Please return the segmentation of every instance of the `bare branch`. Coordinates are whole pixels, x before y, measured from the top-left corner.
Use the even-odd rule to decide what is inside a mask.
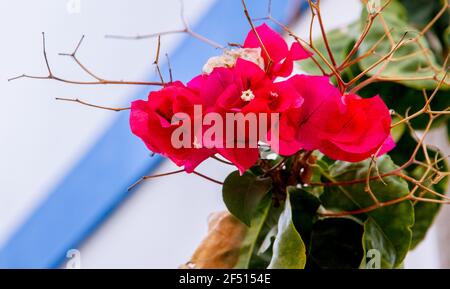
[[[122,85],[138,85],[157,86],[161,86],[164,84],[160,82],[144,82],[140,81],[108,80],[100,78],[93,73],[84,66],[76,57],[76,53],[84,37],[79,41],[74,52],[69,54],[65,53],[60,55],[68,56],[72,57],[81,68],[90,75],[96,79],[96,81],[78,81],[65,79],[54,75],[52,72],[48,59],[46,49],[45,35],[46,34],[42,33],[43,41],[43,54],[47,69],[49,74],[46,76],[35,76],[24,74],[8,79],[8,81],[11,81],[23,78],[38,79],[46,80],[45,79],[58,81],[70,84],[91,85],[121,84]]]
[[[86,102],[81,100],[77,98],[73,99],[69,98],[58,98],[60,97],[54,99],[58,100],[72,102],[74,102],[87,106],[100,109],[114,111],[118,112],[120,111],[129,110],[130,108],[131,107],[117,108],[102,106]]]

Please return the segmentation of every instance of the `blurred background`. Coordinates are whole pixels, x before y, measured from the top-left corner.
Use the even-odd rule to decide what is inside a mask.
[[[83,268],[175,268],[187,261],[206,233],[208,214],[224,209],[219,186],[192,175],[181,174],[148,181],[129,193],[118,187],[123,192],[110,192],[115,180],[108,183],[101,179],[109,169],[120,172],[119,168],[106,166],[86,173],[90,175],[79,194],[71,186],[71,198],[52,198],[52,194],[58,193],[80,162],[96,148],[107,130],[122,129],[121,133],[131,137],[125,126],[114,126],[118,118],[126,119],[128,113],[99,110],[73,103],[58,101],[54,97],[77,98],[111,107],[128,106],[131,99],[145,98],[151,88],[121,85],[72,85],[49,80],[21,79],[9,82],[8,78],[23,74],[46,76],[47,72],[43,57],[41,32],[45,31],[48,57],[54,74],[69,79],[90,80],[70,57],[58,56],[62,52],[72,52],[83,34],[85,38],[77,54],[80,60],[99,76],[114,80],[148,80],[154,78],[155,70],[153,63],[156,52],[156,39],[130,40],[105,39],[106,34],[132,35],[153,33],[183,28],[179,0],[136,0],[132,1],[110,0],[4,0],[0,12],[0,24],[3,30],[0,60],[0,267],[66,267],[66,251],[76,249],[81,253],[80,260]],[[447,211],[442,213],[424,242],[407,257],[405,268],[429,268],[450,267],[444,247],[448,237],[445,225],[450,216]],[[213,19],[212,12],[220,0],[184,0],[184,15],[193,28],[202,21],[214,21],[223,25],[228,21],[245,22],[242,9],[224,10],[221,19]],[[322,11],[327,29],[333,29],[358,18],[361,5],[358,0],[322,0]],[[176,73],[187,69],[176,54],[182,55],[184,45],[201,45],[194,40],[186,42],[186,34],[163,36],[160,50],[174,60],[172,67],[175,79],[185,77]],[[158,164],[153,173],[158,174],[176,169],[171,163],[157,159],[146,164],[138,163],[124,180],[128,185]],[[202,164],[199,170],[217,179],[222,179],[230,172],[230,168],[213,160]],[[305,9],[293,29],[301,36],[308,36],[310,12]],[[102,162],[120,165],[128,160],[114,161],[128,154],[124,145],[119,157],[113,149],[102,154]],[[287,16],[297,1],[274,0],[275,14]],[[450,151],[443,134],[436,132],[431,141],[445,147],[447,155]],[[258,12],[266,11],[266,1],[248,0],[249,8],[259,7]],[[241,24],[241,30],[232,41],[242,41],[249,27]],[[142,158],[149,158],[142,143],[136,140],[132,146],[138,147]],[[222,31],[211,26],[206,36],[213,38]],[[99,199],[99,193],[111,196],[109,200]],[[239,0],[226,0],[235,3],[229,7],[239,7]],[[190,67],[192,75],[202,67]],[[215,52],[210,49],[212,54],[200,56],[205,60]],[[90,161],[95,163],[97,159],[91,156]]]

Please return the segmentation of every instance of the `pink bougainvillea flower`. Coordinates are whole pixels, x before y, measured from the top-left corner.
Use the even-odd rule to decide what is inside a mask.
[[[354,95],[348,95],[342,96],[338,89],[332,85],[327,77],[296,75],[288,80],[289,84],[304,100],[302,106],[286,111],[280,118],[280,129],[279,154],[290,155],[301,149],[312,150],[319,150],[330,158],[353,162],[364,160],[374,154],[381,154],[385,153],[394,147],[390,132],[391,119],[388,108],[378,96],[367,99]]]
[[[182,125],[185,120],[181,119],[174,123],[173,118],[178,113],[186,114],[186,119],[190,119],[192,131],[194,131],[193,123],[194,115],[194,105],[203,105],[201,98],[196,93],[179,82],[175,82],[159,91],[149,92],[148,101],[140,100],[132,102],[130,120],[131,129],[134,134],[141,138],[148,148],[152,151],[163,155],[169,158],[179,166],[184,166],[186,172],[191,172],[203,161],[214,154],[214,152],[205,148],[198,148],[196,144],[195,132],[191,133],[191,138],[192,146],[179,147],[175,147],[172,140],[173,132]]]
[[[250,113],[255,115],[257,120],[260,113],[268,113],[267,123],[270,123],[270,113],[283,111],[289,108],[301,106],[301,97],[289,86],[278,83],[274,83],[262,69],[255,63],[239,58],[236,62],[235,66],[230,68],[221,67],[217,67],[208,75],[204,74],[197,77],[188,83],[188,87],[196,91],[204,101],[206,103],[205,108],[207,112],[215,112],[221,114],[224,120],[227,113],[241,114],[245,117]],[[258,160],[259,154],[259,148],[249,145],[256,142],[250,138],[250,134],[247,126],[245,131],[238,132],[236,127],[234,141],[240,141],[246,143],[244,148],[237,147],[237,142],[233,148],[226,145],[227,140],[225,139],[227,127],[225,123],[223,134],[224,137],[222,146],[216,148],[217,152],[237,166],[241,173],[248,169]],[[267,136],[258,135],[260,141]],[[238,136],[238,133],[243,134],[243,138]]]
[[[293,107],[297,107],[301,106],[302,100],[301,96],[295,91],[288,82],[273,82],[260,67],[252,62],[242,59],[238,59],[235,66],[231,68],[217,67],[208,75],[203,74],[196,77],[188,83],[188,87],[198,92],[205,104],[206,109],[223,112],[239,112],[246,113],[250,112],[254,113],[267,112],[281,112]]]
[[[272,29],[265,23],[255,28],[259,38],[253,30],[248,33],[243,46],[245,48],[261,48],[261,55],[265,61],[266,69],[268,64],[269,59],[268,54],[273,62],[267,70],[268,75],[272,78],[281,77],[286,77],[290,76],[293,70],[293,61],[309,58],[312,54],[301,46],[298,42],[294,42],[289,49],[286,42],[282,37],[282,36]]]
[[[345,108],[341,100],[339,91],[334,86],[330,84],[327,77],[297,75],[286,81],[290,86],[292,90],[302,97],[304,103],[299,107],[295,107],[286,111],[281,115],[280,122],[279,151],[276,151],[283,155],[291,155],[301,149],[314,150],[321,147],[328,136],[339,131],[339,125],[338,121],[345,110]]]
[[[208,75],[203,74],[196,77],[187,84],[189,88],[197,91],[206,104],[206,109],[222,112],[245,112],[249,111],[254,112],[267,110],[268,101],[266,95],[268,96],[273,85],[272,81],[268,78],[262,69],[252,62],[238,58],[234,67],[229,68],[221,67],[217,67]]]
[[[329,139],[321,149],[323,153],[331,158],[353,162],[361,161],[373,155],[381,155],[391,150],[396,145],[390,135],[391,117],[388,108],[379,96],[365,99],[355,95],[346,95],[343,100],[346,104],[347,110],[341,119],[342,127],[340,131],[329,138]]]
[[[187,84],[190,87],[197,90],[200,96],[208,104],[204,107],[208,113],[212,112],[219,113],[224,120],[226,113],[241,113],[244,115],[249,112],[253,113],[264,112],[268,112],[268,101],[266,97],[269,94],[272,87],[272,81],[268,79],[263,70],[255,64],[242,59],[238,59],[235,66],[231,68],[217,67],[208,75],[200,75]],[[222,136],[223,138],[215,149],[218,153],[231,162],[238,168],[241,174],[257,162],[259,156],[259,152],[257,148],[248,146],[250,140],[245,138],[247,132],[239,132],[244,134],[245,147],[241,148],[237,147],[238,132],[236,128],[235,132],[233,148],[227,143],[226,134],[227,126],[224,122]]]

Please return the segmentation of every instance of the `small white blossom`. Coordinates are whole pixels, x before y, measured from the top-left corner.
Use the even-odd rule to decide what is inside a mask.
[[[245,101],[250,101],[254,99],[255,97],[255,96],[252,91],[253,90],[249,89],[247,90],[242,92],[241,99]]]

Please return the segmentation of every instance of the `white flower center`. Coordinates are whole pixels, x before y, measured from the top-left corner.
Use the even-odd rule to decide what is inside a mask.
[[[242,92],[241,99],[245,101],[250,101],[254,99],[255,97],[255,96],[252,91],[253,90],[249,89],[247,90]]]

